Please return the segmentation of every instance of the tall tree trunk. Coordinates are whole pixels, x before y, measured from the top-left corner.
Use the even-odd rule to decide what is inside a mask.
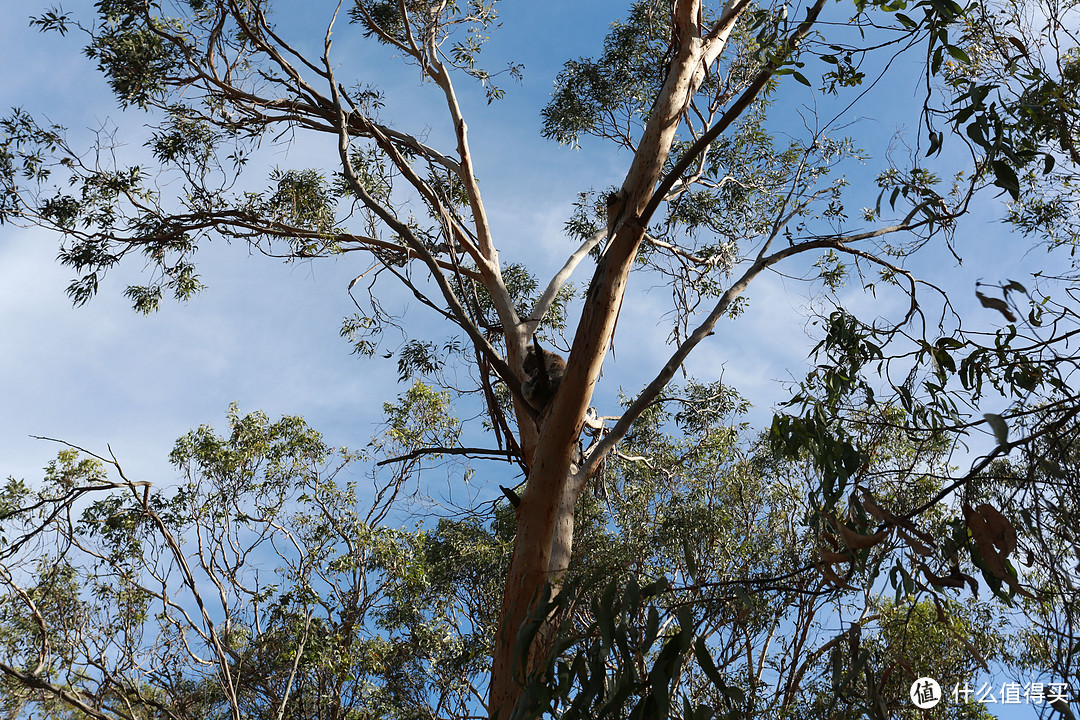
[[[593,276],[568,361],[566,374],[551,406],[544,417],[530,470],[527,487],[517,511],[517,533],[495,641],[488,711],[492,720],[506,720],[521,696],[521,685],[527,669],[516,664],[515,639],[547,583],[558,583],[570,559],[574,521],[574,507],[587,479],[572,472],[577,443],[594,387],[610,344],[626,287],[627,280],[645,232],[639,220],[660,178],[683,113],[704,74],[704,42],[700,31],[700,0],[675,0],[674,39],[679,45],[621,191],[624,207],[611,240]]]

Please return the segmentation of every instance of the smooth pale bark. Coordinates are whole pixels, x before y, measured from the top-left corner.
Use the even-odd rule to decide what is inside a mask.
[[[625,205],[613,237],[598,266],[589,289],[560,390],[543,417],[526,489],[517,512],[517,532],[495,644],[489,701],[489,716],[494,720],[506,720],[521,694],[521,685],[526,668],[516,667],[515,639],[546,583],[557,583],[571,556],[575,504],[587,477],[573,472],[577,442],[603,361],[610,345],[631,268],[645,233],[637,217],[647,205],[661,176],[682,116],[703,76],[706,43],[701,36],[699,0],[677,0],[674,9],[678,48],[621,190]],[[721,38],[713,38],[708,47],[712,52]]]

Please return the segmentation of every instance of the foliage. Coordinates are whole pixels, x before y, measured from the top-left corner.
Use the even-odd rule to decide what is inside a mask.
[[[5,663],[43,678],[50,688],[83,688],[75,695],[101,717],[128,717],[129,711],[193,718],[231,717],[234,705],[246,717],[426,717],[448,712],[460,715],[473,701],[462,681],[482,671],[493,619],[479,611],[505,546],[461,523],[413,534],[374,525],[359,516],[355,483],[346,479],[362,455],[330,448],[301,419],[289,417],[273,422],[259,412],[242,416],[234,408],[224,437],[203,426],[179,439],[170,457],[183,481],[169,493],[126,479],[119,464],[64,450],[52,465],[40,491],[9,481],[6,492],[20,501],[5,513],[5,537],[21,539],[4,547],[5,581],[26,590],[5,596],[0,611]],[[5,678],[5,711],[15,717],[39,707],[61,713],[48,689],[22,685],[9,674]],[[74,492],[83,508],[72,525],[63,517]],[[438,707],[426,706],[432,695],[444,698]],[[141,667],[160,668],[148,676]]]
[[[48,658],[36,673],[56,687],[82,686],[91,678],[102,691],[81,698],[105,717],[124,717],[125,705],[181,718],[228,717],[231,703],[247,717],[466,717],[483,682],[512,538],[511,507],[500,503],[491,521],[441,519],[431,531],[394,531],[362,519],[353,475],[364,456],[330,447],[299,418],[239,414],[234,407],[224,437],[204,425],[178,440],[170,458],[183,481],[170,493],[127,478],[120,464],[65,449],[50,466],[41,491],[8,481],[4,532],[22,542],[4,546],[8,585],[25,588],[0,602],[0,638],[13,667],[27,669]],[[970,642],[992,660],[1003,642],[987,623],[990,607],[921,600],[917,612],[830,584],[822,574],[789,572],[814,560],[816,532],[805,523],[807,490],[817,482],[808,465],[780,462],[761,445],[757,454],[745,455],[738,418],[746,404],[728,388],[695,386],[639,419],[620,456],[606,468],[595,496],[583,496],[575,542],[581,550],[552,609],[566,616],[546,672],[525,699],[567,717],[698,716],[705,712],[799,716],[833,697],[897,703],[911,667],[932,667],[941,679],[970,677]],[[848,681],[839,695],[818,682],[832,674],[833,654],[865,626],[863,642],[877,677],[894,677],[888,686]],[[387,430],[371,447],[380,455],[402,448],[418,403],[438,398],[418,385],[387,408]],[[9,712],[51,708],[50,695],[7,678]],[[920,452],[897,433],[878,441],[879,465]],[[926,627],[937,627],[953,655],[912,649],[905,631],[927,643]],[[850,629],[832,638],[827,628],[837,611],[851,619]],[[73,505],[73,491],[83,509],[74,525],[55,512]],[[148,679],[136,669],[145,664],[169,669]],[[39,552],[64,547],[59,556]]]
[[[877,717],[905,715],[902,692],[919,662],[948,680],[995,660],[1074,680],[1076,554],[1073,432],[1078,414],[1075,281],[1078,57],[1073,6],[1024,1],[858,0],[852,5],[638,0],[609,30],[598,56],[566,62],[543,114],[543,135],[562,144],[611,143],[629,160],[621,185],[581,188],[565,229],[579,244],[546,283],[491,223],[466,118],[506,94],[493,80],[523,67],[484,48],[500,22],[495,1],[351,0],[312,39],[263,0],[100,0],[86,19],[51,8],[31,21],[40,30],[78,36],[122,108],[145,122],[135,146],[106,124],[87,153],[62,126],[17,108],[0,121],[0,222],[49,229],[61,237],[58,260],[76,273],[68,291],[76,305],[90,301],[116,266],[140,255],[149,277],[123,291],[138,312],[155,312],[167,294],[184,301],[204,289],[194,260],[201,245],[225,240],[290,260],[363,260],[364,296],[340,330],[360,357],[396,357],[399,380],[413,384],[384,410],[387,425],[362,454],[332,449],[299,419],[230,413],[227,437],[202,426],[180,440],[170,458],[184,479],[172,490],[127,478],[118,460],[64,449],[39,485],[11,479],[0,494],[1,668],[8,714],[97,717],[470,717],[482,707],[493,720],[547,713],[562,717]],[[761,435],[738,418],[749,404],[713,374],[676,385],[693,352],[730,349],[727,320],[743,315],[752,286],[769,273],[800,281],[810,297],[811,364]],[[638,287],[665,287],[666,359],[611,413],[592,404],[625,302],[647,304]],[[1042,272],[957,288],[926,280],[945,256],[961,262],[974,209],[986,207],[1051,256]],[[414,72],[445,114],[445,133],[407,120],[375,68],[348,69],[335,45],[342,36],[388,52]],[[914,78],[921,89],[911,137],[883,144],[856,124],[857,107]],[[423,482],[435,464],[476,495],[413,531],[388,527],[431,499]],[[568,352],[550,404],[536,409],[523,396],[530,342]],[[269,166],[263,154],[302,137],[327,139],[339,156],[334,168]],[[990,637],[987,598],[1024,613],[1022,654]],[[446,323],[434,329],[387,311],[380,299],[389,280]],[[525,477],[511,489],[480,472],[477,460],[495,458]],[[374,462],[375,494],[362,503],[349,467]],[[454,84],[463,77],[482,96],[476,104]],[[387,351],[388,328],[403,338]]]

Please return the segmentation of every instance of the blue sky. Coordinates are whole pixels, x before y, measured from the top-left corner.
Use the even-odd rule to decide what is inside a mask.
[[[203,246],[198,253],[199,272],[209,289],[185,306],[167,302],[150,318],[134,314],[121,296],[124,286],[141,278],[137,260],[107,277],[98,296],[85,307],[73,308],[63,291],[73,274],[56,263],[57,238],[36,230],[0,227],[0,378],[6,411],[0,422],[0,452],[6,474],[34,478],[56,449],[28,435],[57,437],[99,451],[109,442],[122,460],[141,469],[159,467],[173,439],[198,423],[222,424],[227,404],[236,400],[243,410],[302,414],[336,444],[363,445],[376,430],[381,404],[398,393],[394,360],[358,360],[338,335],[341,319],[355,310],[345,291],[350,280],[367,266],[351,259],[286,265],[235,246]],[[488,107],[478,89],[462,79],[458,86],[469,108],[470,131],[487,203],[506,261],[527,262],[542,277],[558,268],[574,244],[561,230],[578,191],[620,183],[630,156],[587,143],[578,151],[539,139],[539,109],[547,102],[555,74],[567,58],[596,53],[617,4],[599,4],[567,33],[558,11],[511,5],[503,14],[504,32],[493,37],[491,52],[508,52],[526,65],[523,83],[506,80],[507,98]],[[46,115],[86,142],[94,129],[114,124],[130,126],[143,121],[138,113],[122,114],[91,64],[81,55],[78,36],[43,35],[28,27],[25,18],[39,11],[35,3],[19,0],[7,4],[0,39],[5,66],[14,63],[23,70],[0,79],[0,103]],[[796,377],[786,367],[805,355],[807,346],[800,309],[806,300],[804,288],[791,293],[781,278],[766,278],[753,297],[751,311],[723,346],[693,359],[694,370],[707,374],[723,361],[726,380],[767,408],[781,393],[772,381]],[[641,302],[625,306],[620,325],[657,339],[652,355],[641,354],[642,343],[617,343],[605,385],[609,401],[620,387],[638,388],[666,358],[666,290],[645,287]],[[408,129],[438,138],[444,118],[429,86],[420,85],[413,68],[400,68],[382,47],[353,50],[347,37],[336,44],[341,62],[377,66],[390,78],[382,85],[397,102],[385,111],[386,120],[401,118]],[[334,167],[333,139],[272,152],[268,161],[281,167]],[[402,292],[390,307],[415,309],[416,302]],[[525,40],[542,36],[559,38],[558,46]],[[312,27],[306,40],[317,43],[323,30]],[[754,325],[767,325],[769,333],[755,333]],[[587,278],[584,267],[575,278],[580,284]]]
[[[241,409],[302,415],[334,445],[363,446],[378,429],[382,404],[400,392],[394,359],[358,360],[338,335],[342,317],[355,311],[345,288],[366,265],[350,258],[292,265],[253,254],[242,246],[204,246],[197,257],[207,291],[184,306],[168,302],[150,318],[134,314],[121,294],[126,284],[139,281],[139,262],[128,263],[107,279],[97,299],[73,309],[64,291],[72,273],[55,262],[57,238],[36,230],[2,226],[0,234],[0,474],[35,480],[59,447],[29,436],[57,437],[102,454],[109,446],[132,476],[165,485],[177,477],[165,460],[175,438],[203,422],[222,428],[229,403],[237,401]],[[545,280],[575,246],[561,230],[578,191],[620,183],[630,157],[587,142],[579,151],[539,139],[540,113],[564,59],[598,53],[606,26],[622,12],[622,2],[506,3],[489,54],[525,63],[524,82],[505,81],[507,99],[488,107],[477,89],[460,79],[480,177],[505,262],[524,262]],[[746,316],[720,327],[716,336],[693,356],[688,368],[702,380],[722,377],[758,405],[754,420],[763,422],[772,405],[787,396],[781,383],[802,377],[809,346],[806,315],[809,286],[771,274],[754,284]],[[111,121],[124,127],[141,122],[137,114],[121,115],[99,76],[81,54],[78,36],[42,35],[27,27],[26,18],[42,11],[37,2],[6,0],[0,25],[0,64],[18,71],[0,74],[0,106],[18,106],[66,125],[77,138]],[[602,414],[613,414],[617,389],[632,391],[650,379],[667,358],[667,288],[638,286],[620,316],[620,330],[598,399]],[[1013,279],[1029,258],[996,220],[998,208],[987,201],[956,240],[961,251],[975,250],[963,267],[943,253],[922,263],[928,278],[957,290],[958,308],[983,322],[991,322],[974,303],[974,282]],[[400,68],[383,48],[358,47],[341,31],[339,62],[368,69],[396,104],[384,116],[438,140],[445,128],[430,86],[421,86],[413,68]],[[897,130],[914,131],[915,86],[878,92],[849,132],[869,138],[873,159],[854,178],[867,184]],[[269,152],[265,161],[285,167],[334,166],[333,138]],[[333,3],[309,2],[289,30],[301,46],[321,43],[323,26],[300,24],[331,10]],[[841,292],[842,299],[873,314],[896,311],[897,299],[872,301],[855,285]],[[410,310],[419,323],[436,321],[403,291],[386,295],[389,310]],[[796,86],[800,103],[825,102]],[[90,2],[77,2],[66,9],[86,13]],[[586,267],[574,279],[585,282]]]

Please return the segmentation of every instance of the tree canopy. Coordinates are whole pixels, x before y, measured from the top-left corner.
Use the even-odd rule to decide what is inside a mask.
[[[573,246],[546,277],[530,249],[492,220],[492,190],[478,166],[479,119],[512,94],[525,66],[487,43],[503,29],[496,1],[356,0],[298,11],[258,0],[100,0],[83,15],[45,7],[29,21],[44,32],[79,39],[130,122],[82,147],[60,124],[22,107],[0,119],[0,223],[53,232],[75,305],[89,303],[119,266],[142,265],[144,280],[121,290],[138,313],[203,292],[196,251],[223,241],[286,260],[356,265],[341,333],[364,364],[394,357],[403,391],[384,407],[384,424],[363,452],[331,447],[301,419],[231,410],[224,435],[205,425],[178,440],[170,459],[180,477],[173,485],[131,477],[111,453],[65,446],[40,482],[11,478],[0,496],[0,675],[11,717],[433,718],[616,717],[917,717],[906,690],[923,675],[956,689],[997,665],[1028,673],[1027,698],[1067,715],[1080,678],[1077,662],[1076,339],[1077,52],[1073,6],[1039,2],[882,1],[777,3],[639,0],[613,21],[595,55],[566,61],[540,114],[540,143],[614,147],[620,176],[585,169],[562,233]],[[775,275],[803,295],[813,351],[765,426],[748,421],[749,399],[721,377],[690,372],[692,358],[707,352],[722,361],[741,336],[771,331],[743,316],[756,288]],[[972,286],[950,284],[941,269],[969,258],[994,266],[981,234],[989,217],[1011,230],[1007,241],[1044,252],[1032,271],[1007,266]],[[440,508],[412,529],[403,529],[418,477],[451,460],[450,481],[481,488],[466,507]],[[333,167],[267,162],[267,148],[332,148]],[[641,387],[624,388],[609,359],[624,348],[647,359]],[[670,331],[658,344],[619,317],[647,305]],[[384,87],[405,71],[420,85],[425,113]],[[935,710],[943,717],[983,717],[984,707],[954,699]],[[387,310],[381,299],[402,289],[417,302],[404,316]],[[887,106],[884,136],[858,119]],[[356,483],[371,466],[382,469],[372,490]]]

